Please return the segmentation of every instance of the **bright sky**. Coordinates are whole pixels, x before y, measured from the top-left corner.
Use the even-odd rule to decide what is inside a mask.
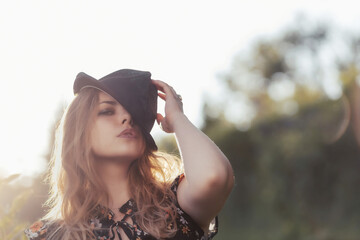
[[[73,82],[77,73],[82,71],[99,78],[113,71],[123,68],[130,68],[151,71],[153,79],[160,79],[172,85],[183,98],[185,115],[198,127],[202,126],[201,109],[205,93],[215,99],[221,98],[217,74],[228,70],[235,54],[246,48],[251,41],[259,36],[275,33],[294,21],[295,13],[302,12],[312,19],[327,19],[340,27],[355,28],[360,19],[355,0],[331,1],[298,0],[291,1],[267,0],[255,1],[208,1],[185,0],[177,1],[164,0],[140,1],[22,1],[15,0],[2,2],[0,6],[0,53],[2,93],[0,97],[1,116],[0,133],[1,152],[0,165],[0,176],[18,173],[28,176],[44,171],[45,163],[43,155],[47,152],[51,129],[55,120],[55,114],[61,105],[71,102]],[[155,125],[152,132],[156,140],[163,136],[159,127]],[[163,103],[159,100],[159,112],[163,113]]]

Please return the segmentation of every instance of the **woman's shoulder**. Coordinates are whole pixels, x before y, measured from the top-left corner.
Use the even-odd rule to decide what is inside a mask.
[[[178,175],[177,176],[173,181],[171,184],[171,189],[175,194],[177,193],[177,189],[179,184],[183,179],[185,177],[184,173],[182,173]]]
[[[43,240],[47,239],[48,236],[59,230],[60,229],[56,227],[59,226],[61,226],[56,222],[52,222],[47,220],[39,219],[31,224],[28,228],[24,230],[25,236],[26,234],[27,239],[32,240]]]
[[[42,240],[46,239],[47,232],[49,227],[49,222],[44,220],[37,220],[31,224],[29,228],[25,229],[24,233],[29,240]]]

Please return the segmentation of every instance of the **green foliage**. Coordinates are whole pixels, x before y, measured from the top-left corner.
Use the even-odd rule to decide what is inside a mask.
[[[22,208],[33,192],[30,188],[24,191],[19,193],[13,200],[9,206],[0,206],[0,239],[5,240],[11,240],[26,239],[23,232],[26,227],[28,223],[22,221],[17,218],[17,214],[22,210]],[[0,193],[4,186],[10,184],[14,180],[19,177],[19,174],[15,174],[0,180]]]
[[[360,208],[357,204],[360,200],[360,191],[357,187],[360,183],[360,151],[350,128],[338,139],[333,142],[326,141],[329,133],[326,129],[331,126],[336,129],[336,120],[330,118],[343,114],[342,102],[327,100],[301,109],[296,116],[273,118],[256,125],[247,132],[238,131],[235,126],[218,135],[212,135],[212,138],[228,157],[232,164],[236,178],[236,182],[234,190],[220,215],[220,226],[219,239],[343,239],[343,235],[350,239],[357,239],[360,233],[356,225],[360,220]],[[213,128],[222,129],[223,124],[219,120],[216,124],[212,124]],[[206,128],[207,132],[212,133],[212,129]],[[323,119],[327,119],[330,123],[326,123]]]
[[[179,157],[180,155],[179,151],[178,150],[176,141],[174,136],[173,135],[162,138],[157,144],[159,149],[159,151],[163,151],[168,153],[173,154]]]
[[[358,36],[344,35],[324,24],[317,24],[302,20],[274,38],[267,37],[256,42],[247,54],[242,53],[235,57],[232,69],[222,79],[226,92],[223,99],[221,109],[206,104],[203,111],[205,123],[202,130],[211,137],[230,160],[234,170],[236,181],[234,189],[220,215],[220,227],[218,239],[303,239],[326,240],[358,239],[360,232],[358,225],[360,221],[360,173],[360,151],[356,136],[360,134],[352,129],[359,129],[357,115],[359,115],[358,104],[359,87],[355,81],[359,78],[360,42]],[[236,104],[239,94],[256,113],[251,128],[246,131],[242,130],[238,119],[230,119],[225,116],[226,108]],[[329,76],[334,78],[340,89],[341,94],[331,95],[326,87]],[[286,90],[293,93],[281,98],[271,92],[276,84],[290,86]],[[346,57],[332,54],[334,37],[343,44]],[[296,111],[283,111],[284,106],[290,103],[296,106]],[[328,55],[326,66],[324,64],[323,53]],[[301,62],[308,62],[308,68],[301,67]],[[209,113],[219,112],[217,116]],[[326,73],[332,71],[332,77]]]
[[[321,240],[356,240],[360,235],[359,225],[360,219],[360,160],[360,150],[353,130],[358,125],[354,118],[358,112],[355,100],[360,58],[360,37],[347,35],[332,29],[325,24],[319,24],[302,19],[282,33],[272,38],[263,38],[253,44],[248,53],[236,56],[231,70],[221,80],[226,89],[225,100],[220,109],[213,110],[217,107],[205,104],[203,109],[204,123],[202,130],[214,141],[230,160],[235,174],[235,187],[219,216],[219,233],[215,239],[277,240],[298,239]],[[29,225],[25,223],[34,221],[43,214],[41,204],[46,199],[48,188],[39,178],[34,180],[31,191],[26,188],[17,186],[9,206],[0,203],[0,239],[24,239],[23,230]],[[239,95],[248,100],[247,105],[255,110],[256,114],[251,120],[252,124],[248,131],[240,130],[238,119],[229,119],[225,113],[226,108],[239,101]],[[332,69],[323,66],[321,54],[326,50],[337,48],[330,42],[333,36],[337,36],[337,43],[343,42],[346,57],[329,55]],[[326,91],[327,71],[333,71],[342,91],[338,97],[333,97]],[[175,138],[171,135],[158,143],[159,149],[179,156]],[[276,84],[287,84],[289,93],[293,85],[293,92],[285,97],[276,99],[276,94],[270,94]],[[17,176],[12,176],[6,179],[0,179],[0,190],[7,188]],[[308,63],[309,68],[302,67],[300,62]],[[289,105],[295,107],[295,111],[287,111]]]

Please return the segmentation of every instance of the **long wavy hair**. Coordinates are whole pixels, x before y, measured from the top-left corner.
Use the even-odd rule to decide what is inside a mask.
[[[95,109],[99,101],[99,90],[92,88],[85,88],[77,95],[66,109],[56,129],[55,142],[51,157],[47,179],[50,184],[50,196],[45,205],[50,209],[42,219],[57,227],[48,232],[48,239],[76,239],[80,240],[91,239],[95,237],[92,231],[89,221],[94,215],[98,206],[109,200],[109,195],[103,182],[96,171],[94,158],[90,142],[90,130],[93,125],[96,113]],[[130,195],[136,203],[138,210],[135,214],[137,223],[142,229],[158,239],[171,237],[176,234],[177,228],[175,220],[176,214],[174,202],[175,196],[169,186],[178,174],[184,172],[180,158],[174,155],[163,152],[150,150],[143,139],[145,146],[144,154],[140,158],[133,161],[128,170]]]

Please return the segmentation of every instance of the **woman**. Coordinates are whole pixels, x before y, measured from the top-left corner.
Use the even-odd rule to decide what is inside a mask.
[[[190,122],[184,114],[181,96],[176,94],[175,90],[163,81],[152,80],[150,72],[127,69],[122,69],[97,80],[84,73],[79,73],[74,83],[74,92],[76,96],[65,112],[57,129],[56,142],[51,161],[49,179],[51,187],[51,195],[46,204],[50,209],[47,215],[24,231],[31,240],[44,239],[207,239],[211,239],[217,232],[217,215],[223,206],[232,189],[234,182],[233,171],[228,160],[216,145]],[[158,151],[150,132],[156,119],[164,132],[175,134],[182,160],[171,155]],[[157,96],[165,101],[165,117],[157,113]]]

